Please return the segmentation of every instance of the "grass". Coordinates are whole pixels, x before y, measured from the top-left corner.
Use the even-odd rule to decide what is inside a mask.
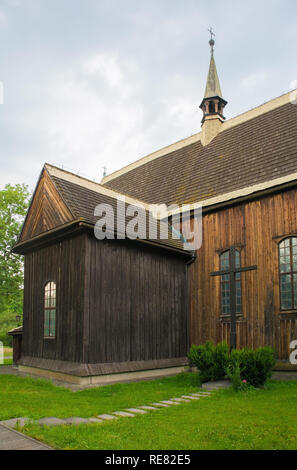
[[[296,416],[297,382],[272,382],[264,390],[255,390],[244,393],[235,393],[231,389],[216,391],[212,397],[189,403],[160,410],[132,418],[121,418],[114,422],[106,422],[102,424],[85,424],[77,426],[42,427],[31,423],[24,428],[25,433],[58,449],[72,449],[141,450],[193,450],[197,449],[212,450],[280,450],[297,448],[297,425]],[[181,385],[182,381],[187,387],[192,378],[183,376],[167,382],[166,389],[169,384],[179,383],[180,388],[171,388],[169,395],[177,395],[177,391],[182,389]],[[132,402],[136,405],[138,401],[138,396],[132,397],[123,390],[118,393],[124,393],[126,398],[122,402],[124,406],[115,406],[113,410],[130,406]],[[142,403],[149,396],[144,393]],[[138,384],[139,388],[145,387],[145,384]],[[134,385],[129,385],[132,394]]]
[[[12,365],[13,362],[12,359],[8,359],[4,357],[4,362],[2,365],[0,362],[0,367],[6,365]]]
[[[123,409],[129,407],[151,403],[152,401],[163,400],[186,393],[197,391],[197,374],[184,373],[174,377],[170,377],[158,380],[126,384],[116,384],[108,386],[94,388],[76,392],[54,385],[48,381],[26,377],[7,375],[0,375],[0,420],[20,417],[39,418],[53,416],[64,418],[73,416],[88,417]]]
[[[231,389],[216,391],[211,397],[164,409],[133,418],[119,419],[113,422],[75,426],[42,427],[32,423],[25,427],[23,432],[58,449],[155,450],[228,449],[240,449],[244,450],[259,449],[297,449],[297,422],[296,417],[297,381],[291,382],[272,382],[264,389],[251,391],[244,393],[235,393]],[[119,384],[74,392],[43,380],[5,375],[0,377],[0,420],[23,416],[31,418],[37,418],[53,416],[64,418],[73,416],[88,417],[180,396],[197,390],[197,375],[189,373],[159,380],[125,384]]]

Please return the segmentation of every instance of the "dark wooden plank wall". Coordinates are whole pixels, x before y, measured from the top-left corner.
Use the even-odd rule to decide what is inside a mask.
[[[241,260],[242,266],[258,265],[258,270],[242,273],[242,290],[243,316],[238,318],[237,330],[238,336],[238,346],[242,347],[248,345],[254,347],[266,345],[273,345],[277,350],[281,359],[288,359],[290,341],[297,338],[297,311],[284,313],[280,311],[279,273],[278,260],[278,243],[282,237],[297,234],[297,193],[296,188],[285,192],[276,194],[204,215],[203,220],[203,244],[197,255],[197,259],[190,269],[190,342],[200,344],[209,339],[216,341],[229,338],[230,323],[220,317],[220,279],[209,275],[211,271],[219,270],[219,254],[220,250],[228,249],[231,245],[237,245],[241,252]]]
[[[172,358],[186,357],[188,349],[188,325],[187,302],[186,263],[184,258],[159,249],[146,247],[139,243],[112,241],[99,242],[92,236],[90,242],[90,296],[89,300],[90,322],[90,340],[89,363],[102,363],[133,361],[145,361]]]
[[[25,255],[24,311],[23,350],[23,356],[42,357],[48,359],[58,359],[68,361],[83,361],[83,323],[84,301],[85,253],[85,243],[86,235],[83,234]],[[49,280],[57,282],[57,314],[56,339],[43,339],[44,313],[43,305],[44,297],[44,285]]]

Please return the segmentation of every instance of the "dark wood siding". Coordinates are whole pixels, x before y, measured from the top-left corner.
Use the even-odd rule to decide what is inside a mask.
[[[132,243],[128,241],[97,241],[92,233],[85,233],[25,255],[24,324],[24,333],[23,356],[27,358],[24,364],[35,365],[39,363],[28,358],[33,358],[89,364],[123,363],[134,362],[138,368],[146,361],[186,357],[188,349],[188,322],[187,299],[186,262],[185,257],[157,248],[147,247],[140,243]],[[48,280],[56,281],[57,287],[56,339],[43,339],[43,326],[44,318],[43,305],[44,285]],[[54,363],[48,366],[56,367]]]
[[[23,348],[23,355],[48,359],[58,359],[68,361],[82,361],[83,355],[83,340],[84,285],[85,267],[85,241],[86,235],[80,235],[25,255],[24,313]],[[44,285],[48,280],[55,281],[57,286],[56,339],[44,339],[43,335],[44,319],[43,303],[44,299]]]
[[[187,300],[186,266],[184,258],[159,249],[146,247],[139,243],[112,241],[99,242],[94,237],[90,237],[90,285],[89,296],[90,328],[89,332],[90,340],[89,363],[101,363],[156,360],[161,359],[186,357],[188,349],[188,323]]]
[[[297,311],[282,313],[280,309],[278,242],[284,237],[297,233],[297,191],[294,189],[214,212],[206,213],[203,218],[203,244],[197,255],[197,260],[190,268],[190,342],[200,344],[209,339],[216,341],[229,338],[230,322],[220,316],[220,278],[210,277],[210,272],[219,270],[219,256],[220,250],[226,249],[235,244],[241,252],[241,266],[257,265],[257,270],[248,272],[242,274],[242,316],[238,317],[237,332],[239,347],[247,346],[256,347],[270,344],[276,348],[281,359],[288,359],[290,341],[297,338]]]

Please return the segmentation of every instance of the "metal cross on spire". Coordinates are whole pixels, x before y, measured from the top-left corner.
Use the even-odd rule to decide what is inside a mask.
[[[211,53],[213,56],[215,42],[213,38],[214,37],[216,36],[214,32],[213,31],[212,27],[211,26],[209,30],[208,28],[208,30],[211,36],[211,38],[209,42],[209,43],[211,47]]]
[[[212,27],[209,27],[211,28],[207,30],[209,31],[211,36],[211,40],[214,39],[212,38],[216,36],[212,29]]]

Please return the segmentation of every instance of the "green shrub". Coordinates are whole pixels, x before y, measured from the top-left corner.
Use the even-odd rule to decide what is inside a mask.
[[[239,364],[241,380],[246,380],[249,385],[256,387],[263,386],[267,380],[271,377],[273,369],[276,363],[276,355],[274,350],[270,347],[264,347],[253,350],[253,349],[246,348],[239,350],[232,350],[230,357],[230,365],[229,370]]]
[[[232,364],[231,361],[228,366],[226,368],[226,374],[227,376],[231,381],[232,386],[233,390],[237,392],[242,391],[247,391],[250,387],[247,381],[246,380],[241,378],[241,374],[240,363],[238,360],[234,360]]]
[[[263,386],[272,375],[272,371],[276,363],[276,355],[274,350],[270,347],[259,348],[254,350],[248,348],[234,350],[230,353],[228,345],[225,342],[215,345],[208,340],[204,345],[192,345],[188,356],[191,365],[196,366],[199,372],[199,378],[202,383],[209,381],[221,380],[227,375],[230,379],[235,390],[244,390],[250,386],[257,387]]]
[[[188,357],[191,364],[197,367],[199,373],[199,377],[202,383],[209,381],[219,380],[224,378],[226,373],[225,372],[229,359],[229,349],[227,343],[223,342],[216,345],[209,341],[208,341],[203,345],[193,345],[190,350]]]

